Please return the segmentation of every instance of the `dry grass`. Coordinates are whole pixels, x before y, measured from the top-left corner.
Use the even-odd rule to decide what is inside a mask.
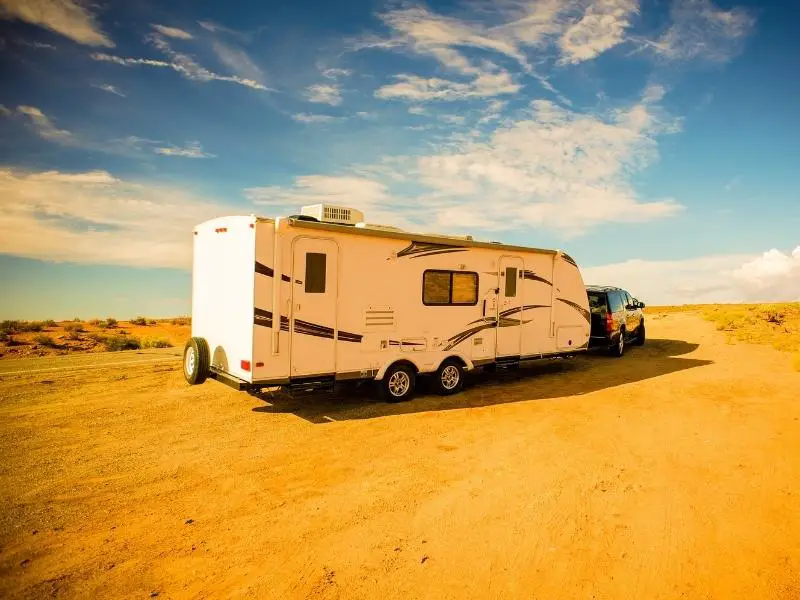
[[[647,312],[653,314],[666,314],[678,312],[697,312],[715,324],[718,330],[726,332],[729,338],[751,343],[770,344],[779,350],[795,353],[792,366],[800,372],[800,303],[775,303],[773,304],[731,304],[648,307]]]

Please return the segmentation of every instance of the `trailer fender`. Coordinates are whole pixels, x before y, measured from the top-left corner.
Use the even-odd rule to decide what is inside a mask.
[[[421,365],[418,360],[414,357],[403,356],[401,357],[395,356],[386,362],[377,372],[374,378],[376,380],[381,380],[389,368],[393,365],[401,363],[410,365],[416,373],[420,373],[421,369]]]
[[[465,371],[470,371],[474,369],[474,365],[471,360],[464,355],[460,353],[454,353],[446,356],[441,360],[437,366],[437,370],[446,359],[455,358],[461,361]]]

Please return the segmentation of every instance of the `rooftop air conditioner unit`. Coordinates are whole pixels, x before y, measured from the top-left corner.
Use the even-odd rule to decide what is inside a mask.
[[[353,208],[336,206],[327,204],[318,204],[301,207],[301,214],[313,217],[320,221],[345,225],[354,225],[364,220],[364,216],[362,212]]]

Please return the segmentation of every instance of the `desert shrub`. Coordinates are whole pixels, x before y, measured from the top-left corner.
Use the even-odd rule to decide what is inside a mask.
[[[77,323],[81,323],[82,321],[82,319],[78,317],[75,317],[72,321]]]
[[[105,340],[106,336],[102,334],[98,333],[90,333],[87,337],[91,340],[98,343],[102,343]]]
[[[118,323],[117,319],[108,317],[106,320],[98,322],[97,326],[103,329],[113,329],[118,327]]]
[[[148,324],[148,319],[145,317],[141,316],[137,316],[137,317],[131,320],[130,323],[134,325],[141,326],[147,326]]]
[[[180,317],[178,318],[174,318],[171,320],[171,324],[174,325],[183,326],[190,325],[192,320],[188,317]]]
[[[138,338],[126,335],[114,334],[115,335],[103,336],[101,342],[109,352],[140,349],[141,343]]]
[[[149,325],[155,325],[157,324],[157,320],[153,319],[150,319],[148,322]]]
[[[44,325],[47,327],[54,327],[57,325],[55,320],[49,319],[44,321]]]
[[[23,321],[19,323],[19,332],[38,332],[42,331],[45,327],[45,323],[40,321]]]
[[[89,324],[94,326],[98,326],[101,324],[101,320],[99,319],[91,319],[89,322]]]
[[[142,340],[142,348],[166,348],[173,347],[173,344],[168,340],[164,338],[146,338]]]
[[[777,325],[781,325],[785,322],[786,312],[779,307],[772,305],[768,305],[759,311],[761,318],[770,323]]]
[[[0,331],[0,342],[5,343],[13,342],[13,336],[12,334],[5,331]]]
[[[38,334],[33,338],[34,342],[42,346],[51,347],[57,347],[57,343],[55,341],[52,336],[45,334]]]
[[[21,332],[19,321],[9,320],[4,321],[0,322],[0,332],[10,335]]]
[[[82,323],[73,322],[69,322],[64,325],[64,329],[66,333],[68,338],[73,340],[80,339],[80,333],[84,332],[85,330]]]

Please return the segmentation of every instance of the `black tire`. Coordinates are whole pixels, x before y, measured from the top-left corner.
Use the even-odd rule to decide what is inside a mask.
[[[633,342],[634,345],[640,346],[644,345],[646,338],[646,332],[645,325],[644,321],[641,321],[640,325],[637,330],[637,335]]]
[[[416,384],[416,374],[414,369],[409,365],[400,363],[393,365],[387,370],[384,376],[379,382],[379,388],[382,396],[385,401],[393,403],[400,402],[410,399],[414,392]]]
[[[451,358],[444,361],[440,366],[435,375],[434,385],[437,393],[441,395],[451,395],[460,392],[463,387],[464,381],[464,370],[460,361]]]
[[[187,382],[192,385],[202,384],[207,378],[210,372],[210,354],[208,344],[203,338],[197,337],[192,337],[187,342],[184,348],[183,357],[183,368],[184,376]]]
[[[624,327],[620,331],[618,340],[611,346],[610,351],[611,356],[618,357],[622,357],[624,353],[625,349],[625,337],[626,333]]]

